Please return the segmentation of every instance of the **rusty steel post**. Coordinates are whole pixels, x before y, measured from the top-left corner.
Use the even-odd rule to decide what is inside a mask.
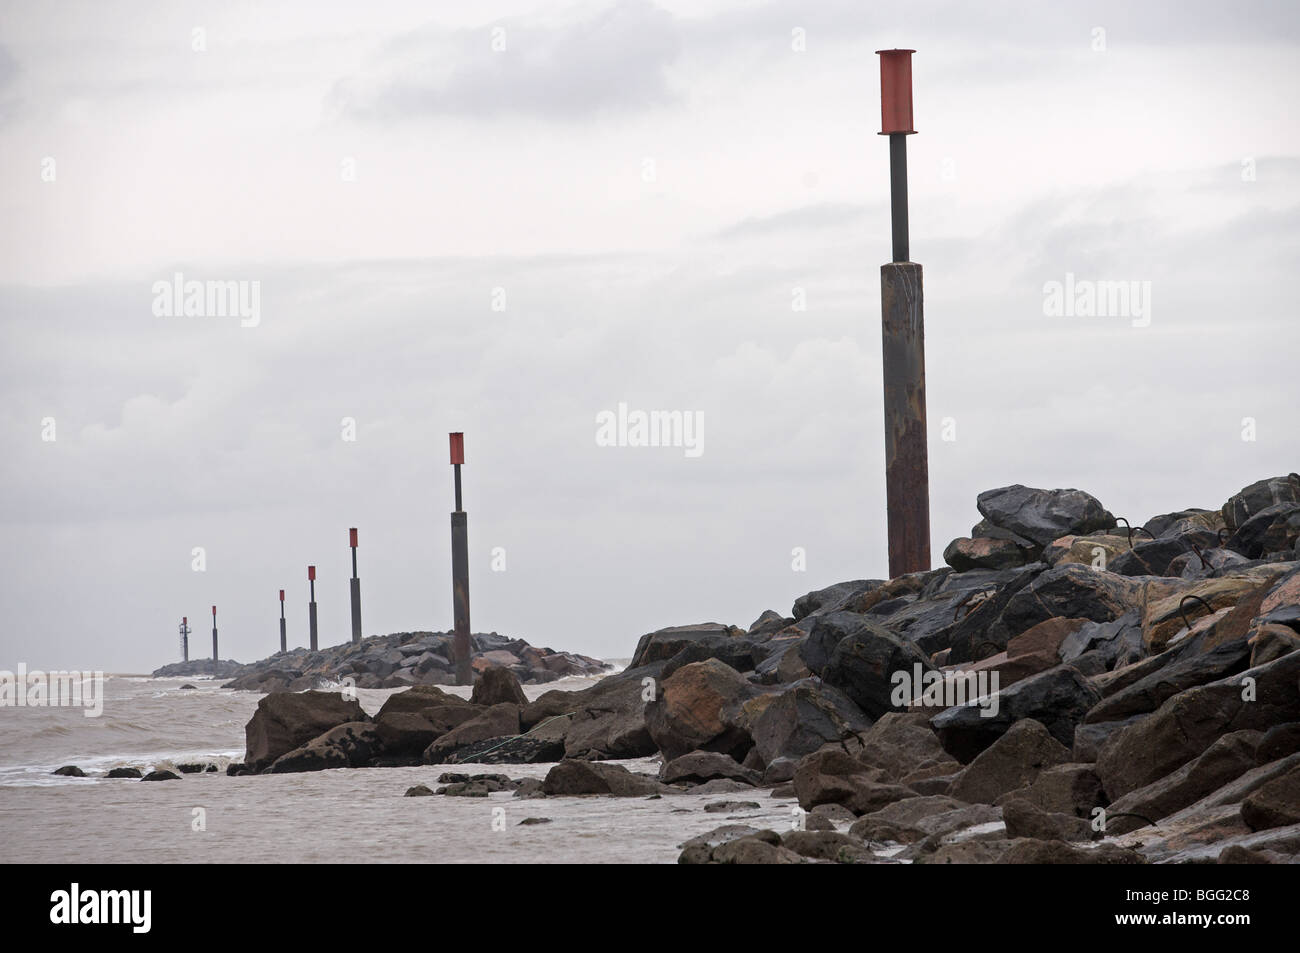
[[[285,610],[285,590],[279,590],[280,608],[280,652],[283,653],[287,651],[287,640]]]
[[[213,624],[212,633],[212,639],[214,670],[215,674],[215,664],[219,661],[218,642],[217,613],[217,608],[214,604],[212,607]]]
[[[318,627],[317,606],[314,591],[314,584],[316,576],[316,566],[308,566],[308,575],[310,588],[309,611],[310,648],[313,652],[318,650]]]
[[[351,593],[351,607],[352,641],[357,644],[362,638],[362,630],[360,592],[360,582],[357,571],[357,555],[358,537],[356,528],[350,528],[349,533],[352,563],[352,577],[350,581]]]
[[[457,685],[472,685],[470,624],[469,578],[467,516],[462,507],[461,486],[461,466],[464,462],[463,433],[451,433],[450,438],[450,456],[454,470],[456,510],[451,515],[454,626],[453,647],[455,658]]]
[[[179,628],[179,632],[181,637],[181,645],[183,658],[183,662],[188,662],[188,639],[190,631],[187,617],[183,617],[182,622]]]
[[[926,415],[922,267],[910,260],[906,157],[906,136],[916,134],[913,125],[910,50],[880,50],[882,134],[890,137],[891,185],[892,262],[881,266],[882,369],[883,375],[889,572],[891,577],[930,569],[928,458]]]

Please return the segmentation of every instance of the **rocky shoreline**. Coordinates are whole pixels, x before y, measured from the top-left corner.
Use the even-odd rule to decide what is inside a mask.
[[[1300,479],[1294,474],[1252,483],[1215,510],[1191,509],[1161,514],[1129,529],[1084,491],[1007,487],[979,494],[980,523],[944,551],[948,567],[887,580],[851,580],[796,599],[789,617],[769,609],[746,629],[716,624],[673,627],[642,636],[629,668],[581,691],[548,691],[529,702],[520,687],[517,668],[484,664],[470,700],[424,684],[390,696],[373,719],[345,692],[274,692],[263,698],[246,728],[247,754],[230,774],[278,773],[364,766],[553,763],[544,779],[511,779],[508,774],[440,772],[438,790],[420,784],[406,794],[481,797],[503,792],[530,799],[573,796],[660,797],[681,793],[787,798],[799,805],[786,832],[733,823],[681,844],[682,863],[1297,863],[1300,851]],[[659,756],[658,775],[636,774],[612,760]],[[743,816],[746,800],[721,800],[717,812]]]
[[[164,666],[154,671],[152,677],[181,677],[207,675],[232,679],[222,687],[260,692],[299,691],[348,685],[354,688],[373,689],[455,684],[451,632],[409,632],[370,637],[313,651],[301,646],[250,664],[199,659]],[[599,675],[614,667],[608,663],[584,655],[531,646],[525,641],[492,633],[471,635],[472,668],[476,674],[490,667],[504,667],[523,684],[540,684],[571,676]]]

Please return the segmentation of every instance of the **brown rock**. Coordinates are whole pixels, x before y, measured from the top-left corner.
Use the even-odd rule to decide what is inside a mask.
[[[349,722],[367,722],[371,720],[355,699],[346,699],[338,692],[306,691],[302,693],[273,693],[260,699],[256,711],[246,726],[246,752],[244,762],[249,772],[261,771],[283,755],[306,744],[333,728]]]
[[[736,725],[734,718],[741,705],[759,692],[738,672],[716,658],[683,666],[659,684],[656,698],[646,706],[646,727],[652,739],[667,759],[671,760],[695,750],[719,751],[743,759],[753,744],[749,735]]]
[[[1241,814],[1244,821],[1254,831],[1287,826],[1300,823],[1300,767],[1266,783],[1247,797],[1242,804]]]
[[[1069,751],[1053,737],[1042,724],[1032,719],[1024,719],[1015,723],[1006,733],[980,754],[958,774],[947,792],[950,796],[966,802],[992,804],[1004,793],[1029,786],[1043,769],[1069,762]]]
[[[494,665],[484,669],[474,683],[470,702],[476,705],[491,706],[503,703],[512,703],[522,707],[529,703],[517,678],[508,668]]]

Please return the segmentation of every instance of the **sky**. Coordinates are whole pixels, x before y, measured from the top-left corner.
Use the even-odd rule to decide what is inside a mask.
[[[1009,484],[1084,488],[1131,522],[1190,506],[1215,508],[1247,483],[1300,469],[1300,343],[1293,286],[1300,262],[1300,8],[1288,3],[651,2],[78,2],[0,3],[0,587],[0,666],[142,672],[179,658],[177,624],[189,617],[193,656],[208,653],[210,606],[218,605],[222,657],[253,661],[278,649],[278,589],[286,589],[289,644],[307,643],[307,565],[316,564],[322,645],[349,639],[347,528],[357,526],[365,634],[451,628],[449,431],[465,432],[472,625],[557,649],[626,658],[643,632],[700,621],[741,625],[835,581],[886,576],[879,266],[890,259],[888,140],[880,136],[878,49],[913,48],[916,130],[908,140],[912,258],[924,267],[932,553],[972,529],[979,491]],[[621,406],[696,422],[695,448],[600,440],[598,421]],[[1050,289],[1104,287],[1122,282],[1132,298],[1109,313],[1052,309]],[[167,294],[176,281],[201,283],[193,309]],[[209,287],[242,293],[243,311],[206,299]]]

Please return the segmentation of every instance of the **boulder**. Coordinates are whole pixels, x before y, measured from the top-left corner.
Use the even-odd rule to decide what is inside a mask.
[[[1044,547],[1061,536],[1085,534],[1114,527],[1117,520],[1093,496],[1076,489],[1038,489],[1015,485],[981,492],[977,498],[977,509],[989,522]]]
[[[1300,751],[1300,721],[1271,726],[1266,732],[1256,751],[1257,763],[1262,765],[1288,756]]]
[[[141,780],[146,781],[154,781],[179,780],[181,776],[169,770],[154,770],[144,775]]]
[[[856,596],[874,589],[885,584],[885,580],[857,580],[836,584],[821,590],[810,592],[799,598],[793,603],[792,616],[797,621],[845,602]]]
[[[997,864],[1027,864],[1032,865],[1055,864],[1146,864],[1146,860],[1140,852],[1105,842],[1092,846],[1075,846],[1059,840],[1022,839],[1016,842],[998,858]]]
[[[1027,787],[1018,788],[999,797],[995,803],[1000,805],[1011,799],[1025,800],[1047,812],[1091,819],[1095,808],[1107,804],[1100,782],[1091,764],[1069,762],[1044,768]]]
[[[1068,665],[1062,665],[1018,682],[978,702],[946,709],[933,717],[930,722],[945,750],[959,761],[968,763],[997,740],[1016,722],[1030,718],[1043,725],[1062,746],[1072,746],[1076,727],[1100,699],[1099,695],[1078,670]],[[993,713],[991,701],[996,701],[997,711]]]
[[[548,796],[608,795],[624,797],[654,795],[664,790],[664,785],[653,779],[634,774],[620,765],[610,763],[565,759],[550,769],[542,784],[542,792]]]
[[[1246,487],[1231,497],[1222,506],[1221,513],[1225,526],[1232,532],[1261,511],[1279,503],[1300,501],[1300,480],[1294,479],[1293,474],[1260,480]]]
[[[344,698],[340,693],[313,691],[298,693],[275,693],[262,698],[245,729],[246,741],[245,767],[253,773],[263,770],[285,754],[307,744],[332,728],[352,722],[369,722],[370,718],[354,698]]]
[[[1226,544],[1228,548],[1250,559],[1259,559],[1273,553],[1294,551],[1300,534],[1300,502],[1283,502],[1265,508],[1251,517],[1238,527]]]
[[[656,680],[650,676],[650,685],[643,685],[640,679],[611,676],[579,692],[548,691],[520,711],[522,728],[530,730],[547,719],[568,715],[564,736],[566,757],[599,760],[643,757],[652,755],[658,750],[646,727],[645,707],[650,693],[657,690]]]
[[[357,721],[336,726],[310,742],[279,757],[266,769],[266,773],[291,773],[313,771],[335,768],[351,768],[368,766],[383,750],[377,727],[370,721]]]
[[[706,623],[702,624],[669,627],[641,636],[628,668],[633,669],[659,661],[667,661],[683,649],[697,641],[722,637],[728,637],[740,631],[717,623]]]
[[[801,759],[796,768],[793,779],[794,789],[800,805],[807,811],[820,804],[838,803],[858,815],[875,811],[892,802],[916,796],[916,792],[908,788],[888,782],[880,769],[868,767],[841,749],[829,747]]]
[[[843,693],[814,679],[807,679],[795,683],[765,704],[751,729],[756,752],[765,766],[783,758],[796,760],[819,749],[826,743],[840,741],[868,728],[871,721]]]
[[[953,774],[960,770],[960,764],[945,752],[930,725],[930,716],[922,712],[912,713],[891,712],[884,715],[869,728],[858,735],[858,747],[854,756],[864,764],[880,769],[888,779],[909,786],[925,778]]]
[[[50,773],[53,775],[71,777],[86,777],[84,771],[75,765],[64,765]]]
[[[1149,821],[1156,822],[1192,804],[1241,776],[1256,766],[1256,750],[1263,736],[1262,731],[1244,730],[1227,734],[1219,738],[1199,756],[1171,773],[1117,799],[1107,808],[1106,834],[1113,836],[1139,829]]]
[[[499,739],[506,736],[514,736],[520,734],[519,705],[507,702],[498,704],[484,710],[442,735],[425,750],[422,761],[427,764],[447,763],[463,749],[470,745],[490,739]]]
[[[1070,842],[1091,841],[1095,835],[1090,821],[1072,814],[1052,813],[1027,800],[1014,797],[1002,804],[1002,814],[1007,836],[1011,838],[1033,838],[1043,840],[1057,840]]]
[[[1086,713],[1084,723],[1091,723],[1122,720],[1133,715],[1155,711],[1168,699],[1189,688],[1222,678],[1247,669],[1250,656],[1250,646],[1243,640],[1222,645],[1207,653],[1192,655],[1164,667],[1105,698]]]
[[[671,784],[683,782],[698,784],[721,778],[729,779],[757,786],[761,781],[761,775],[756,771],[743,767],[728,755],[716,752],[695,751],[665,763],[660,771],[660,778],[664,783]]]
[[[822,674],[826,684],[841,691],[871,719],[900,708],[895,702],[896,673],[905,673],[910,677],[918,668],[923,673],[936,670],[927,657],[913,645],[904,642],[888,630],[867,622],[861,630],[847,636],[837,644]]]
[[[471,704],[489,707],[503,703],[512,703],[522,708],[528,701],[517,678],[508,668],[493,665],[484,669],[475,681],[470,700]]]
[[[1012,540],[1004,539],[959,537],[950,542],[943,552],[943,560],[956,571],[963,572],[973,569],[1005,569],[1023,565],[1028,561],[1024,550]]]
[[[1268,782],[1246,797],[1242,804],[1241,812],[1243,820],[1254,831],[1300,824],[1300,768],[1296,768]]]
[[[712,659],[685,665],[659,684],[656,698],[645,707],[645,724],[651,738],[667,759],[671,760],[695,750],[718,751],[742,760],[753,744],[752,739],[735,721],[740,705],[759,692],[744,677],[721,661]]]
[[[1111,801],[1169,774],[1201,754],[1222,735],[1244,729],[1266,730],[1276,724],[1300,720],[1300,651],[1226,678],[1185,690],[1166,701],[1158,710],[1115,733],[1100,750],[1096,770]]]
[[[802,830],[788,832],[782,836],[782,845],[800,856],[812,859],[845,864],[876,863],[876,857],[861,839],[831,830],[825,831]]]
[[[1030,786],[1043,770],[1069,762],[1069,750],[1038,721],[1027,718],[1016,722],[999,738],[970,762],[956,777],[948,789],[948,796],[971,803],[992,804],[1006,793]]]

